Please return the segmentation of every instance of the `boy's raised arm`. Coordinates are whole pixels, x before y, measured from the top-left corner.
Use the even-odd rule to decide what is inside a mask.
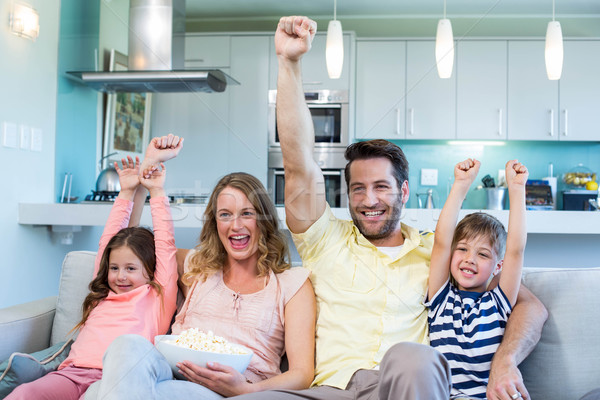
[[[467,159],[457,164],[454,169],[455,180],[453,184],[448,197],[442,209],[436,226],[434,242],[430,264],[430,270],[428,292],[428,299],[429,301],[448,279],[450,263],[452,252],[451,245],[460,209],[470,187],[478,173],[480,166],[480,161],[473,159]]]
[[[503,265],[502,273],[500,277],[500,286],[510,302],[514,306],[517,300],[517,296],[519,291],[527,236],[526,228],[525,195],[525,188],[528,176],[528,172],[527,168],[516,160],[509,160],[506,165],[505,171],[508,188],[510,209],[509,207],[509,219],[505,255]]]

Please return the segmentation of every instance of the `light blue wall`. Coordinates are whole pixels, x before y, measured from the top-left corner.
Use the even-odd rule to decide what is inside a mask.
[[[0,0],[0,53],[2,57],[0,64],[0,124],[5,121],[37,128],[42,130],[43,143],[41,152],[3,147],[0,142],[0,158],[3,166],[0,202],[0,252],[2,259],[0,267],[0,308],[57,294],[62,259],[67,252],[73,249],[89,249],[89,229],[77,235],[72,246],[61,245],[47,227],[37,227],[17,224],[19,202],[48,203],[56,201],[57,176],[63,171],[62,163],[56,162],[55,151],[65,129],[61,127],[57,131],[57,94],[60,89],[57,80],[59,57],[59,22],[61,18],[61,0],[31,0],[27,2],[38,11],[40,18],[40,35],[35,42],[12,35],[7,25],[12,0]],[[72,171],[84,170],[84,155],[79,158],[78,151],[84,154],[95,151],[95,143],[79,142],[72,135],[64,158],[78,158],[72,166]],[[73,124],[73,130],[83,136],[95,137],[95,126],[90,133],[84,125]],[[78,4],[79,0],[62,0],[63,11],[69,3]],[[83,112],[83,108],[72,110],[73,117]],[[74,180],[74,190],[80,185]]]
[[[93,187],[97,173],[96,159],[97,129],[97,108],[99,96],[97,92],[67,78],[66,71],[95,71],[96,52],[99,46],[99,22],[100,0],[62,0],[60,23],[58,66],[58,85],[56,119],[56,168],[55,201],[59,201],[65,173],[73,173],[72,194],[82,200]]]
[[[554,176],[559,176],[558,191],[558,205],[560,209],[563,203],[559,192],[565,188],[559,177],[564,173],[575,167],[580,163],[595,172],[600,173],[600,142],[544,142],[522,141],[507,142],[502,146],[491,146],[484,143],[475,145],[448,145],[448,141],[404,141],[398,140],[394,142],[402,148],[408,158],[410,166],[409,180],[411,194],[408,207],[418,208],[416,193],[425,192],[429,187],[420,186],[420,174],[422,168],[433,168],[438,169],[438,185],[434,187],[437,197],[437,207],[441,207],[446,198],[453,179],[453,168],[456,163],[470,157],[479,159],[482,163],[478,177],[475,183],[480,186],[482,177],[488,174],[496,179],[499,168],[503,170],[506,162],[511,159],[517,159],[522,162],[528,167],[530,174],[530,179],[540,179],[548,175],[548,164],[552,162],[554,166]],[[469,209],[485,208],[485,192],[472,189],[468,194],[463,207]]]

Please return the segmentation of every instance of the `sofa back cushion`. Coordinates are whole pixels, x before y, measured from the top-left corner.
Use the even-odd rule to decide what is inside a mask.
[[[520,366],[526,386],[532,399],[557,400],[578,399],[586,393],[600,386],[600,341],[597,336],[600,331],[600,316],[597,308],[600,303],[600,268],[580,269],[576,268],[550,269],[527,268],[523,274],[523,281],[526,287],[530,289],[546,307],[549,313],[549,317],[544,326],[541,338],[535,349]]]
[[[88,286],[92,279],[96,252],[84,251],[72,251],[67,254],[63,262],[59,288],[59,293],[57,301],[56,312],[52,329],[51,340],[51,345],[66,341],[68,337],[75,336],[67,333],[81,320],[82,314],[82,305],[85,298],[89,292]]]

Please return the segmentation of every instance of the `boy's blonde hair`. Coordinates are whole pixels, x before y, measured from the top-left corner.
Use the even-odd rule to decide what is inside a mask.
[[[507,233],[502,223],[496,218],[488,214],[480,212],[476,212],[465,216],[458,224],[455,229],[452,244],[452,251],[454,251],[458,243],[462,240],[468,240],[482,236],[488,238],[492,247],[495,251],[499,259],[503,259],[505,251]]]

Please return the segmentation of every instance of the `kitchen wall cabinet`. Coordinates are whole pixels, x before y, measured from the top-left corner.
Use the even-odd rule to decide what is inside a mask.
[[[160,136],[170,132],[185,137],[184,147],[178,157],[167,164],[168,174],[166,185],[168,193],[183,192],[196,195],[211,192],[218,179],[229,172],[242,171],[255,175],[266,185],[267,163],[267,104],[268,82],[269,39],[267,35],[248,36],[226,36],[230,53],[230,68],[220,68],[240,82],[240,85],[230,85],[223,93],[189,93],[155,94],[153,100],[152,131],[153,136]],[[219,42],[224,36],[219,36]]]
[[[407,41],[406,93],[406,139],[454,139],[456,135],[456,74],[455,71],[449,79],[439,79],[435,58],[435,41]]]
[[[316,34],[313,40],[311,50],[303,56],[302,61],[303,86],[306,91],[315,90],[349,90],[351,73],[354,66],[350,64],[354,60],[352,55],[354,43],[353,34],[343,33],[344,49],[344,62],[341,76],[337,79],[330,79],[328,75],[326,64],[326,34]],[[271,39],[270,62],[270,80],[269,89],[277,89],[277,84],[278,61],[275,50],[274,38]]]
[[[356,75],[356,139],[365,139],[383,138],[390,139],[405,139],[405,96],[406,88],[405,84],[406,68],[406,41],[361,41],[356,43],[357,60]]]
[[[507,138],[506,132],[507,98],[507,40],[484,40],[482,41],[459,41],[456,47],[457,101],[457,139],[488,140],[502,140]]]
[[[214,67],[221,68],[230,67],[230,36],[226,35],[220,36],[210,36],[194,34],[186,34],[184,41],[185,52],[184,61],[184,67],[189,69]]]
[[[562,76],[559,82],[560,94],[560,140],[575,141],[600,141],[600,80],[599,76],[600,54],[600,41],[573,40],[575,41],[564,40],[564,59]]]
[[[509,140],[541,140],[552,141],[559,140],[559,98],[558,81],[552,81],[547,78],[544,54],[545,44],[544,40],[529,40],[525,41],[511,40],[508,44],[508,115],[507,136]]]

